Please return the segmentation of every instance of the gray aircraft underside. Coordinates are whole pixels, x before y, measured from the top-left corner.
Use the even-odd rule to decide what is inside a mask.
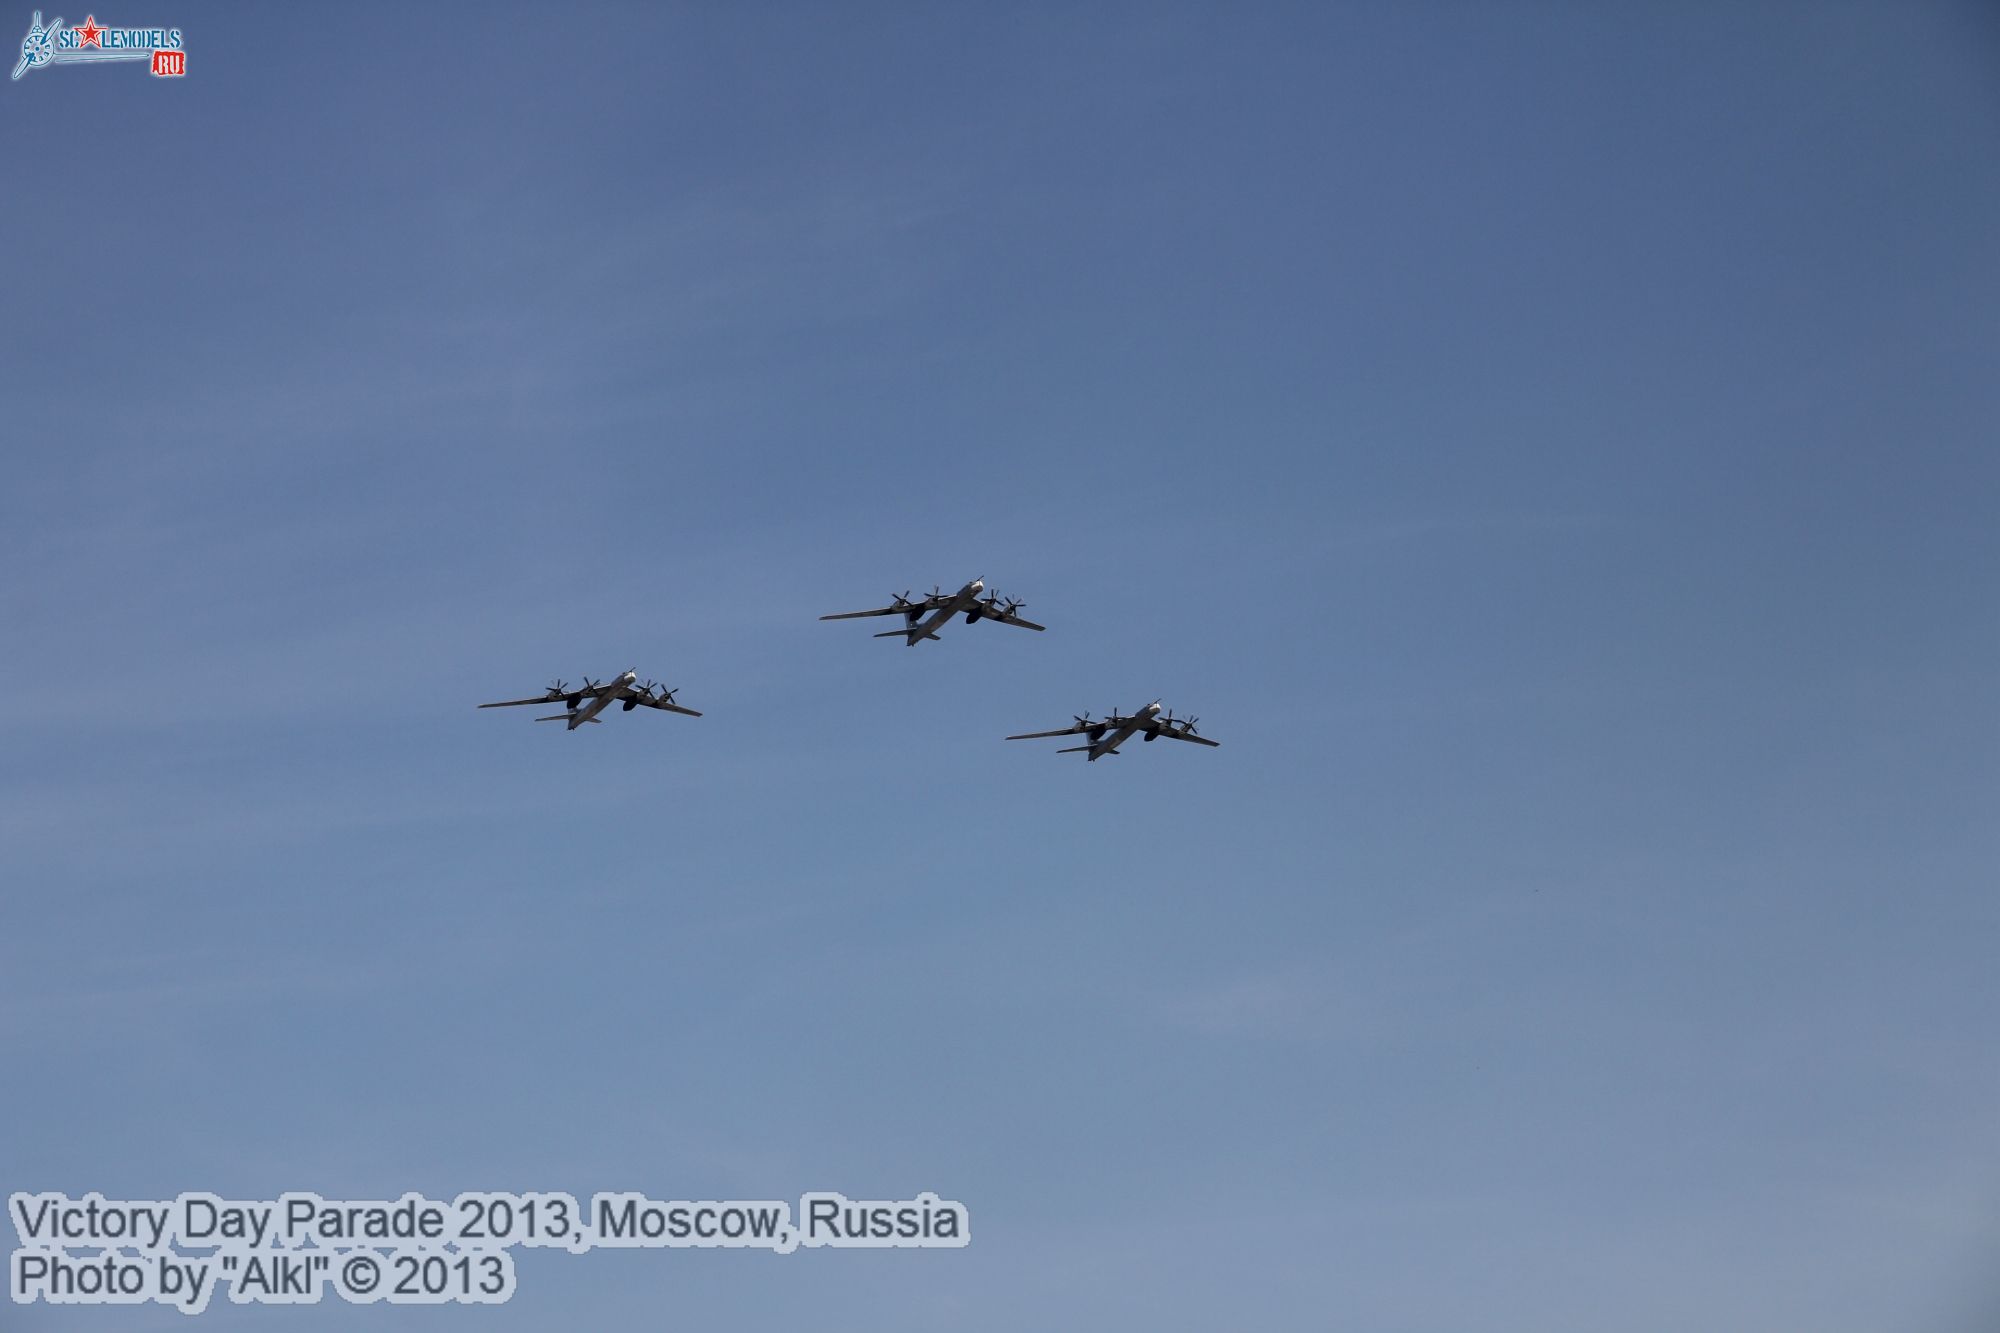
[[[1219,742],[1195,734],[1195,718],[1175,720],[1170,711],[1163,716],[1160,701],[1154,700],[1132,716],[1120,716],[1115,710],[1106,718],[1092,721],[1086,713],[1075,718],[1072,726],[1056,730],[1010,736],[1008,740],[1051,738],[1081,735],[1087,737],[1087,744],[1061,749],[1058,753],[1085,753],[1089,762],[1117,753],[1118,747],[1135,735],[1142,735],[1147,743],[1159,738],[1185,741],[1211,747],[1219,747]]]
[[[674,700],[675,691],[649,681],[638,685],[635,672],[628,670],[607,683],[595,683],[586,676],[583,688],[572,690],[558,679],[542,696],[476,705],[481,708],[563,704],[566,711],[534,719],[538,721],[561,720],[567,723],[567,730],[574,730],[582,724],[600,722],[598,714],[614,702],[620,702],[622,712],[644,707],[695,717],[703,716],[700,712],[678,705]]]
[[[951,595],[942,593],[934,586],[932,595],[912,602],[907,592],[895,596],[890,606],[869,610],[820,616],[823,621],[901,614],[905,620],[904,628],[876,634],[877,638],[904,638],[907,646],[913,647],[924,640],[939,638],[937,631],[956,615],[965,614],[967,625],[987,620],[1037,631],[1046,629],[1015,614],[1026,603],[1014,598],[1003,599],[995,595],[982,597],[985,587],[984,578],[976,578]]]

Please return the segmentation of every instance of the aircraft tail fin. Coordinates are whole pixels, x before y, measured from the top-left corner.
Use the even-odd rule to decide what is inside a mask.
[[[940,637],[934,632],[926,634],[919,630],[913,628],[908,630],[896,630],[874,634],[875,638],[906,638],[910,647],[925,639],[936,639]]]
[[[570,723],[570,730],[581,724],[569,713],[541,717],[533,720],[538,721],[566,721]],[[599,718],[593,717],[584,720],[594,723],[601,722]]]
[[[1095,747],[1087,745],[1086,746],[1070,747],[1059,749],[1056,753],[1070,753],[1087,752]]]

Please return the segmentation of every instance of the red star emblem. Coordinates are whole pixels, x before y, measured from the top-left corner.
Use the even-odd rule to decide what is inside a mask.
[[[93,16],[87,16],[85,25],[76,28],[80,39],[80,46],[96,46],[101,49],[100,35],[103,29],[96,25]]]

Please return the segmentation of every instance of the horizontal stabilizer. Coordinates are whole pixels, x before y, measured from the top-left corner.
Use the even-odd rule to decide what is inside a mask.
[[[1095,747],[1087,745],[1078,747],[1069,747],[1060,749],[1055,753],[1068,753],[1087,752]]]
[[[565,713],[533,719],[538,722],[556,720],[574,722],[574,714]],[[592,717],[585,720],[595,724],[602,720],[596,717]]]
[[[906,637],[913,643],[925,638],[934,639],[940,638],[935,632],[927,634],[915,629],[900,630],[878,633],[873,636],[878,638],[891,637]]]

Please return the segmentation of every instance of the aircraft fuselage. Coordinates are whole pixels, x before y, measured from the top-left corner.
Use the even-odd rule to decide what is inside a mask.
[[[608,687],[594,699],[580,703],[578,707],[569,710],[567,725],[571,730],[593,719],[611,703],[623,697],[624,691],[636,681],[636,673],[629,670],[608,683]]]
[[[906,646],[913,646],[927,638],[936,637],[936,631],[949,623],[954,616],[971,611],[978,603],[980,595],[984,588],[983,580],[976,579],[963,587],[943,606],[921,620],[908,623],[906,627]]]
[[[1088,761],[1094,762],[1097,758],[1116,752],[1119,746],[1141,730],[1144,723],[1157,716],[1161,710],[1161,703],[1156,700],[1122,722],[1117,729],[1108,733],[1101,739],[1090,744],[1086,757]]]

